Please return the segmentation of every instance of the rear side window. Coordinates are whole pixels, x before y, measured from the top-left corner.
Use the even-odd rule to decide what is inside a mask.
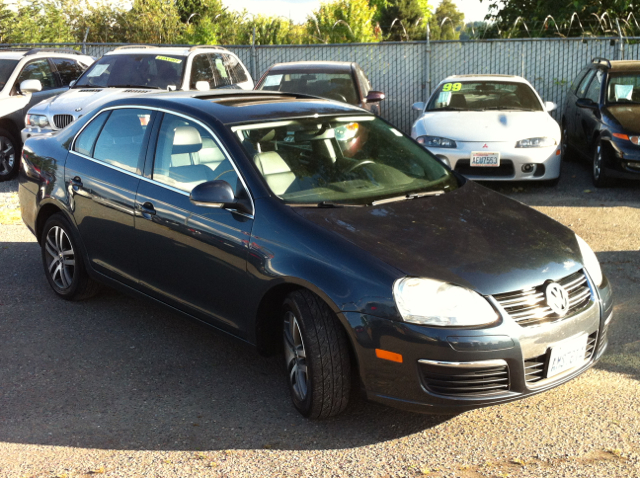
[[[53,89],[57,87],[53,72],[47,59],[43,59],[34,61],[26,65],[20,74],[17,83],[18,86],[23,81],[30,79],[39,80],[43,90]]]
[[[103,112],[96,118],[89,123],[78,137],[74,147],[74,151],[91,157],[93,153],[93,148],[96,140],[104,124],[110,113],[111,112]]]
[[[227,54],[222,54],[221,56],[225,68],[229,76],[234,84],[241,83],[249,80],[248,79],[246,73],[242,65],[239,60],[235,57],[231,55]]]
[[[145,142],[145,136],[152,112],[148,110],[138,109],[120,109],[112,112],[101,131],[94,148],[93,157],[104,162],[130,172],[137,172]]]
[[[84,72],[84,68],[79,63],[71,59],[57,58],[52,59],[52,60],[57,70],[62,82],[62,86],[68,86],[71,82],[71,81],[75,80]]]

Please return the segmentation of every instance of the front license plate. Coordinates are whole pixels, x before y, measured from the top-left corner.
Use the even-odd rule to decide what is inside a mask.
[[[547,378],[552,377],[564,371],[572,368],[584,362],[588,338],[587,334],[558,343],[551,348],[547,374]]]
[[[500,152],[471,152],[470,161],[470,166],[475,167],[500,167]]]

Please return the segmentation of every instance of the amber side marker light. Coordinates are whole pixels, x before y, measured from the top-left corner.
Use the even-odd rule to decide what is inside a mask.
[[[612,135],[617,138],[625,140],[629,140],[629,136],[625,134],[615,133],[612,134]]]
[[[375,349],[376,355],[378,358],[387,360],[399,363],[403,363],[403,358],[401,354],[396,353],[380,349]]]

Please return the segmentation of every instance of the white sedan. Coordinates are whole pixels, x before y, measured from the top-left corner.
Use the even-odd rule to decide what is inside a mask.
[[[502,75],[461,75],[448,77],[438,85],[427,103],[415,103],[412,108],[422,112],[412,127],[412,137],[454,170],[471,179],[497,181],[532,180],[556,182],[560,176],[561,158],[561,132],[559,124],[548,114],[557,107],[554,102],[543,102],[531,84],[521,77]]]

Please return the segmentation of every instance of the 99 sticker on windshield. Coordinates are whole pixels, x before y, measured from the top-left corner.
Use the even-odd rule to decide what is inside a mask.
[[[452,91],[456,92],[461,90],[462,83],[447,83],[443,85],[442,90],[442,91],[446,92],[448,91]]]
[[[168,62],[177,63],[181,63],[182,61],[181,59],[171,58],[173,57],[161,56],[156,56],[156,60],[166,61]]]

